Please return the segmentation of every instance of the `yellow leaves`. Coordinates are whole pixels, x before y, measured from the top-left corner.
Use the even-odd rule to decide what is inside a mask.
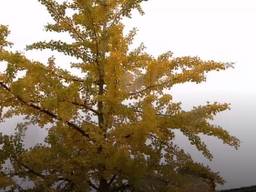
[[[111,155],[112,157],[111,156],[111,161],[109,163],[109,167],[117,168],[126,170],[128,169],[126,169],[129,164],[130,159],[130,155],[127,148],[124,146],[119,147],[114,151],[113,152]],[[123,167],[124,166],[126,167]]]
[[[123,63],[125,62],[125,59],[122,54],[118,51],[113,51],[107,59],[104,70],[105,70],[105,76],[106,92],[104,97],[106,101],[112,103],[113,107],[117,107],[114,105],[120,105],[123,100],[124,100],[126,94],[127,82],[131,79],[126,79],[129,78],[123,67]]]
[[[186,57],[181,57],[173,58],[172,61],[173,69],[172,75],[173,73],[172,82],[173,80],[173,85],[176,84],[188,82],[192,82],[199,83],[206,80],[205,76],[207,72],[215,70],[217,71],[221,70],[225,70],[227,67],[226,63],[216,62],[211,60],[209,61],[204,61],[197,57],[193,57],[185,56]]]
[[[138,30],[135,28],[133,28],[133,29],[129,31],[129,32],[125,38],[128,45],[131,45],[132,44],[134,39],[136,35]]]
[[[16,81],[16,82],[12,84],[12,90],[14,94],[18,96],[22,96],[26,98],[29,98],[23,95],[24,93],[27,94],[24,86],[24,82],[20,81]]]
[[[213,119],[211,118],[217,114],[217,113],[230,109],[230,108],[229,104],[225,103],[223,104],[215,102],[211,104],[212,103],[208,102],[207,105],[203,106],[193,107],[192,113],[195,112],[203,116],[208,119]]]
[[[3,48],[7,46],[9,46],[12,44],[6,40],[7,37],[10,32],[9,31],[7,26],[1,25],[0,26],[0,50],[1,52]]]
[[[58,116],[62,119],[66,121],[67,120],[69,120],[73,117],[75,110],[74,106],[70,103],[66,102],[60,102],[62,103],[58,103],[57,112]]]
[[[48,97],[44,99],[41,103],[42,107],[44,107],[46,109],[52,110],[56,110],[56,109],[58,106],[58,101],[56,97]]]
[[[168,76],[172,74],[170,74],[168,73],[170,66],[169,67],[169,62],[166,62],[165,60],[159,59],[161,60],[152,60],[150,63],[149,61],[146,69],[145,80],[145,84],[151,86],[149,85],[160,84],[164,82],[168,81],[168,80]],[[165,80],[161,80],[162,77]],[[167,77],[167,78],[165,78],[163,77]]]
[[[174,129],[178,129],[186,136],[187,136],[192,145],[195,145],[199,151],[201,151],[205,157],[211,159],[212,157],[211,153],[208,150],[206,145],[204,144],[198,134],[202,134],[216,137],[222,140],[226,143],[232,146],[237,147],[240,145],[238,139],[230,135],[220,127],[210,124],[208,120],[213,118],[214,115],[219,112],[227,109],[229,105],[225,104],[212,103],[214,104],[209,103],[204,106],[194,107],[193,110],[187,112],[181,111],[175,114],[168,117],[162,116],[160,119],[162,127],[166,126],[166,127]]]
[[[0,83],[3,83],[5,81],[6,77],[4,74],[0,73]]]
[[[123,32],[124,26],[121,24],[117,24],[119,25],[114,25],[110,28],[108,29],[107,34],[109,38],[109,50],[111,51],[115,51],[121,53],[123,52],[124,53],[127,51],[128,47],[127,43],[124,37],[123,36]]]
[[[0,186],[2,187],[6,187],[11,185],[12,183],[13,185],[13,181],[9,178],[5,176],[1,176],[0,174]]]
[[[196,163],[191,161],[187,161],[180,169],[180,171],[184,174],[192,175],[196,175],[202,178],[210,178],[212,182],[213,181],[216,180],[221,184],[225,183],[224,182],[224,181],[217,173],[211,172],[210,173],[210,168],[208,166],[206,167],[199,163]]]
[[[172,96],[168,94],[164,94],[164,95],[160,97],[158,101],[160,106],[162,106],[166,105],[170,103],[172,99]]]
[[[60,182],[59,178],[66,178],[65,182],[61,182],[66,191],[73,191],[67,187],[75,185],[75,189],[91,191],[88,181],[93,181],[97,189],[104,178],[106,183],[110,183],[110,179],[116,177],[110,187],[122,187],[124,181],[131,187],[123,190],[149,191],[151,186],[156,191],[178,190],[180,186],[176,185],[185,178],[181,171],[197,172],[199,177],[214,178],[217,183],[221,181],[211,176],[211,171],[207,169],[201,169],[199,165],[187,165],[187,161],[193,162],[187,154],[173,144],[175,129],[179,129],[197,149],[211,160],[211,153],[201,139],[201,135],[213,136],[234,147],[239,147],[239,140],[220,127],[214,125],[209,122],[217,113],[228,109],[228,104],[208,103],[204,106],[195,107],[189,111],[183,111],[181,103],[174,102],[169,89],[176,84],[191,82],[199,83],[205,80],[207,71],[225,70],[229,66],[223,62],[205,61],[197,57],[174,57],[170,51],[155,57],[147,53],[143,44],[133,50],[129,50],[136,33],[135,29],[125,36],[122,18],[131,16],[131,11],[136,9],[142,12],[140,5],[143,0],[110,0],[106,1],[94,0],[77,0],[60,3],[54,0],[39,0],[46,7],[53,19],[53,23],[46,26],[47,31],[59,32],[68,32],[71,38],[71,42],[52,40],[48,42],[41,41],[26,48],[31,49],[50,49],[74,57],[76,63],[70,63],[70,66],[81,70],[81,77],[59,67],[52,57],[46,64],[28,60],[24,55],[7,51],[2,48],[8,45],[6,39],[8,32],[6,27],[0,25],[0,61],[7,62],[7,69],[0,77],[0,95],[4,98],[0,100],[1,107],[8,108],[9,117],[16,114],[24,115],[35,124],[41,126],[49,125],[49,133],[46,141],[46,145],[22,151],[21,157],[35,170],[47,177],[48,187],[55,186]],[[21,171],[40,187],[32,173],[17,166],[17,172]],[[18,75],[22,70],[26,72],[22,77]]]

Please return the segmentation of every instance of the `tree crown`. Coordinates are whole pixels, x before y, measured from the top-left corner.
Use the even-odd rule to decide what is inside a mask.
[[[209,103],[203,106],[198,106],[189,111],[182,110],[181,103],[176,102],[172,99],[170,88],[177,84],[188,82],[200,83],[206,80],[206,72],[224,70],[229,66],[225,63],[211,61],[205,61],[197,57],[174,57],[171,52],[164,53],[157,57],[148,54],[143,45],[135,49],[129,49],[137,30],[132,30],[128,35],[124,35],[124,25],[121,20],[126,17],[131,17],[131,12],[135,9],[143,13],[141,6],[142,0],[78,0],[59,2],[52,0],[38,0],[41,4],[45,6],[53,19],[52,23],[46,24],[45,29],[50,32],[68,33],[73,41],[55,40],[37,42],[31,45],[27,46],[27,50],[36,49],[42,50],[47,49],[60,52],[73,57],[74,61],[71,66],[80,69],[82,77],[76,76],[61,66],[55,63],[54,57],[50,57],[47,64],[30,60],[19,52],[14,52],[9,48],[10,44],[6,39],[9,32],[6,26],[0,26],[0,61],[7,62],[7,68],[0,76],[0,91],[1,121],[19,115],[24,115],[24,122],[17,124],[17,133],[12,136],[1,136],[2,149],[0,159],[2,166],[0,181],[4,183],[5,189],[24,189],[15,181],[15,177],[26,179],[33,182],[32,190],[61,191],[172,191],[183,189],[184,181],[190,182],[191,176],[214,183],[222,183],[223,179],[219,175],[203,165],[193,161],[190,155],[174,144],[175,130],[181,131],[198,150],[208,159],[212,159],[212,155],[205,144],[201,139],[199,134],[215,137],[236,148],[239,146],[239,141],[222,128],[209,122],[216,114],[229,108],[229,104]],[[39,144],[29,149],[24,148],[23,143],[24,131],[32,124],[42,128],[49,127],[48,134],[44,144]],[[3,170],[7,158],[12,163],[12,169]],[[19,76],[20,71],[25,71],[25,75]]]

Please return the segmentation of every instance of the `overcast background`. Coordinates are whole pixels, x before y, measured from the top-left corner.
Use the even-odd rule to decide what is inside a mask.
[[[213,59],[217,61],[230,62],[235,62],[235,68],[224,72],[210,73],[207,82],[199,85],[190,84],[186,84],[176,87],[172,90],[176,100],[183,102],[184,108],[189,109],[194,105],[203,104],[207,101],[214,101],[227,102],[232,104],[232,110],[222,113],[216,117],[215,122],[230,131],[230,133],[239,137],[242,143],[240,149],[237,151],[210,137],[204,137],[207,143],[216,157],[212,162],[205,161],[200,154],[193,150],[182,136],[178,136],[178,142],[193,154],[194,158],[208,164],[215,170],[220,172],[227,182],[222,188],[238,187],[252,185],[256,185],[256,155],[255,151],[256,143],[256,100],[255,102],[256,90],[255,86],[256,78],[255,52],[256,50],[256,2],[253,0],[150,0],[143,5],[146,14],[142,17],[135,13],[132,19],[124,21],[127,25],[127,30],[136,27],[139,29],[135,44],[144,43],[151,54],[156,55],[169,50],[173,52],[175,56],[189,55],[190,56],[199,56],[204,59]],[[45,9],[35,0],[0,0],[0,23],[9,25],[11,31],[10,40],[15,43],[14,49],[24,51],[25,45],[38,40],[50,39],[57,36],[45,33],[42,26],[51,20]],[[33,51],[33,52],[26,53],[28,57],[45,61],[53,54],[49,52],[42,53]],[[35,143],[37,139],[42,137],[43,132],[36,129],[31,129],[28,143]],[[2,126],[3,132],[8,132],[8,128],[14,126],[15,122],[8,122],[8,126]],[[56,59],[62,61],[60,57]]]

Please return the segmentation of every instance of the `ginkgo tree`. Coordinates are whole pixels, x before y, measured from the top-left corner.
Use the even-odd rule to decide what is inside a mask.
[[[7,191],[85,191],[113,192],[130,191],[140,192],[147,191],[182,191],[191,178],[198,178],[212,186],[224,182],[222,178],[208,167],[194,161],[188,153],[174,143],[175,134],[177,130],[183,133],[190,142],[194,146],[207,158],[211,160],[213,156],[200,136],[204,135],[216,137],[225,143],[236,148],[240,145],[238,140],[221,127],[210,123],[216,114],[229,108],[229,104],[213,103],[195,107],[188,111],[183,110],[180,103],[174,101],[169,90],[175,85],[187,82],[199,83],[205,81],[207,72],[224,70],[230,66],[226,63],[203,60],[197,57],[186,56],[182,57],[174,57],[170,51],[155,57],[147,53],[143,45],[133,49],[131,47],[136,30],[131,31],[125,35],[123,19],[132,16],[132,11],[137,10],[143,14],[141,6],[142,0],[74,0],[70,1],[38,0],[42,5],[46,7],[53,21],[45,26],[46,31],[69,34],[71,41],[59,40],[41,41],[27,46],[28,51],[34,49],[42,50],[49,49],[70,56],[75,60],[69,66],[80,70],[80,74],[74,74],[55,61],[54,57],[50,57],[47,63],[28,59],[24,54],[11,49],[11,43],[7,40],[9,32],[8,27],[0,25],[0,58],[1,64],[7,65],[6,70],[0,74],[0,96],[1,122],[16,116],[23,116],[25,120],[17,124],[16,134],[10,135],[0,135],[1,146],[0,161],[1,166],[0,179],[0,189]],[[24,147],[24,132],[31,125],[43,128],[48,127],[48,133],[45,142],[29,148]]]

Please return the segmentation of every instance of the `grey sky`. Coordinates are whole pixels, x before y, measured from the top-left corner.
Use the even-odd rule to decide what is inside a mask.
[[[199,56],[206,59],[214,59],[218,61],[231,62],[235,62],[235,69],[224,72],[209,75],[208,81],[207,85],[202,85],[203,89],[207,86],[212,91],[222,91],[240,94],[256,94],[253,84],[256,80],[254,73],[256,66],[254,62],[256,46],[256,27],[255,23],[256,13],[256,3],[252,0],[152,0],[144,3],[144,9],[146,13],[142,18],[135,13],[133,19],[126,21],[128,28],[135,26],[140,30],[137,37],[138,42],[144,42],[149,52],[155,55],[168,50],[173,51],[175,56],[184,55]],[[2,0],[0,10],[0,23],[8,24],[12,32],[10,38],[18,49],[24,48],[26,44],[39,40],[48,39],[54,37],[55,35],[45,33],[42,28],[50,19],[45,9],[35,0],[28,0],[24,1],[18,0]],[[28,55],[33,58],[41,58],[41,60],[46,60],[45,55],[30,52]]]
[[[156,55],[169,50],[173,52],[175,56],[189,55],[192,56],[199,56],[205,59],[213,59],[218,61],[231,62],[235,62],[235,69],[230,69],[224,72],[212,73],[208,74],[208,81],[200,85],[196,85],[187,84],[174,88],[174,92],[176,99],[184,102],[184,106],[189,108],[193,105],[203,103],[207,101],[225,101],[233,103],[233,108],[231,112],[225,113],[223,117],[218,117],[217,122],[226,127],[234,134],[240,136],[245,145],[241,149],[240,156],[229,148],[222,148],[224,152],[220,152],[212,147],[216,154],[217,158],[213,167],[221,169],[223,174],[231,184],[226,185],[226,187],[235,187],[241,185],[247,185],[256,184],[256,168],[250,170],[250,167],[255,167],[256,156],[250,156],[252,148],[255,144],[254,138],[256,132],[252,129],[256,126],[255,119],[252,115],[256,113],[256,101],[252,98],[256,96],[256,90],[255,86],[256,78],[255,72],[256,68],[255,54],[256,50],[256,4],[255,0],[150,0],[144,4],[144,10],[146,14],[142,17],[135,13],[133,19],[125,20],[128,30],[136,26],[139,30],[135,43],[136,44],[143,42],[151,54]],[[50,39],[57,36],[45,33],[42,26],[51,20],[45,9],[35,0],[1,0],[0,9],[0,24],[8,24],[11,30],[10,40],[15,43],[15,47],[19,50],[23,50],[27,44],[40,40]],[[38,58],[42,61],[45,61],[53,54],[49,52],[42,53],[33,51],[26,54],[31,58]],[[248,162],[248,167],[238,168],[240,162]],[[218,147],[223,146],[218,143],[212,146]],[[243,180],[239,179],[237,174],[243,176]],[[250,179],[245,179],[249,173]],[[225,162],[225,160],[234,162],[233,163]],[[245,159],[240,159],[242,155]],[[208,143],[213,140],[209,139]],[[250,160],[246,161],[249,156]],[[233,121],[237,123],[234,125]]]

